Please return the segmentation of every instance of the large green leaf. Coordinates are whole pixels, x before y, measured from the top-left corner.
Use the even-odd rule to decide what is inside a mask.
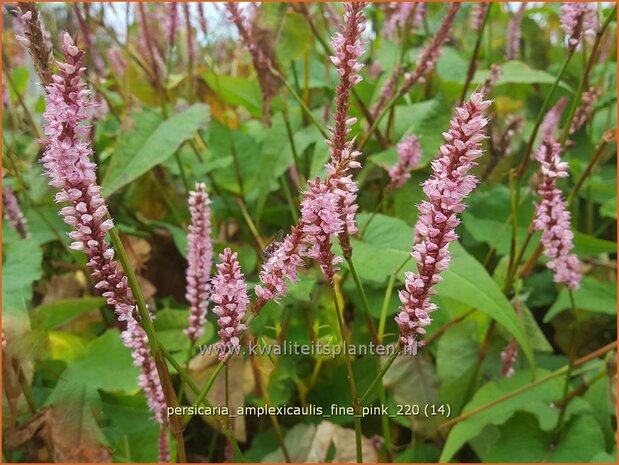
[[[556,446],[550,447],[554,439],[552,432],[541,431],[534,416],[530,414],[518,413],[506,423],[497,428],[491,428],[494,434],[487,434],[472,441],[473,446],[483,463],[501,463],[512,462],[516,456],[519,462],[536,463],[570,463],[577,462],[586,463],[600,451],[604,449],[604,439],[599,425],[593,416],[588,414],[572,418],[566,425],[560,440]]]
[[[610,315],[615,315],[617,310],[617,291],[616,284],[611,282],[605,283],[599,281],[591,277],[584,277],[581,284],[581,288],[576,290],[572,291],[576,309],[584,310],[596,313],[602,313]],[[555,302],[544,317],[544,322],[549,322],[555,316],[565,310],[572,309],[571,300],[567,288],[563,288]]]
[[[517,412],[527,412],[535,415],[539,427],[542,431],[549,432],[555,427],[559,416],[559,409],[552,403],[561,397],[563,390],[564,380],[556,378],[529,389],[523,393],[505,400],[459,422],[451,429],[440,458],[439,462],[449,462],[463,445],[472,439],[478,436],[487,425],[501,425],[505,423]],[[463,410],[463,414],[489,403],[531,382],[531,374],[527,372],[517,372],[512,378],[503,378],[497,381],[487,383],[476,392],[472,399]],[[570,403],[566,412],[566,421],[571,414],[586,410],[585,402],[580,403]],[[537,378],[546,375],[547,371],[539,369],[536,373]]]
[[[42,328],[49,330],[61,325],[84,313],[97,309],[105,305],[105,299],[101,297],[87,297],[83,298],[64,299],[48,304],[39,306],[34,309],[33,316],[33,320],[37,322]]]
[[[470,255],[466,251],[458,242],[449,245],[452,258],[449,269],[443,273],[444,280],[436,286],[436,291],[479,310],[487,314],[505,328],[518,342],[531,364],[535,364],[529,342],[526,336],[522,322],[517,316],[515,310],[494,281],[488,274],[482,265]]]
[[[522,323],[517,316],[512,306],[492,278],[480,263],[467,253],[459,243],[453,243],[449,246],[452,259],[449,269],[442,274],[444,280],[436,286],[437,293],[485,313],[502,325],[519,343],[530,362],[534,364],[530,347]],[[364,233],[363,241],[353,240],[353,260],[362,280],[382,284],[409,256],[412,239],[412,228],[400,219],[377,214]],[[361,213],[358,218],[361,231],[371,215]],[[404,272],[414,268],[412,261],[400,273],[400,279],[404,280]]]
[[[107,393],[102,391],[100,395],[102,402],[101,409],[106,421],[103,431],[114,450],[115,462],[155,462],[158,457],[158,450],[157,445],[160,427],[158,423],[152,420],[153,412],[149,410],[144,397],[141,393],[131,396],[119,392]],[[139,447],[130,447],[135,444],[139,444]]]
[[[183,143],[193,137],[199,129],[206,125],[210,115],[208,106],[201,104],[196,104],[162,122],[157,127],[139,147],[135,154],[130,158],[126,164],[120,164],[118,169],[107,176],[103,184],[103,196],[108,196],[136,179],[154,167],[165,161],[175,153]]]
[[[2,271],[2,311],[8,313],[22,313],[32,298],[33,293],[32,288],[33,283],[41,277],[42,273],[41,263],[42,257],[41,249],[35,239],[25,239],[13,243],[5,247]]]
[[[285,20],[284,26],[279,39],[275,45],[275,51],[277,58],[280,63],[288,63],[301,57],[310,44],[312,33],[307,21],[302,15],[293,12],[289,12]]]
[[[81,385],[85,386],[86,397],[91,401],[98,401],[98,390],[134,392],[138,390],[137,377],[139,373],[138,368],[133,365],[130,351],[122,344],[120,331],[108,330],[99,337],[91,342],[82,356],[69,362],[48,402],[52,404],[66,389],[66,385],[77,386]]]
[[[163,121],[163,118],[159,112],[147,107],[141,107],[131,112],[127,118],[123,123],[123,127],[106,172],[102,183],[105,193],[109,194],[107,187],[111,180],[115,179],[121,176],[127,166]]]

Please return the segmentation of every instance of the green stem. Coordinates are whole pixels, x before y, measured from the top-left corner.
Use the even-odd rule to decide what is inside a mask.
[[[129,261],[128,257],[117,230],[114,226],[109,232],[112,243],[116,252],[116,255],[126,275],[141,318],[141,325],[146,334],[151,353],[154,360],[159,379],[161,383],[165,401],[167,406],[174,407],[178,407],[178,402],[171,378],[169,373],[156,336],[156,332],[149,312],[135,273]],[[177,441],[178,450],[180,454],[184,453],[184,444],[182,434],[184,426],[176,416],[172,416],[170,423],[171,429]],[[107,217],[110,218],[108,213]]]
[[[480,49],[485,29],[489,19],[493,3],[489,3],[481,26],[477,36],[477,39],[468,69],[466,79],[459,101],[459,106],[463,103],[470,83],[474,76],[477,66],[477,62]]]
[[[288,182],[285,176],[281,176],[279,179],[280,184],[290,210],[291,216],[294,224],[298,222],[298,210],[295,205],[291,193],[289,185],[288,187]]]
[[[535,122],[534,128],[524,152],[522,160],[518,170],[517,177],[519,181],[523,178],[539,129],[544,116],[556,89],[570,61],[574,54],[574,49],[570,49],[565,59],[562,64],[558,74],[538,113]]]
[[[283,106],[284,110],[282,113],[286,129],[287,135],[293,156],[294,163],[299,179],[299,184],[304,186],[305,182],[303,179],[303,171],[301,168],[299,156],[294,138],[288,114],[287,105],[284,101]]]
[[[387,314],[391,298],[391,296],[395,283],[397,276],[402,269],[408,262],[411,258],[409,255],[398,267],[390,276],[390,277],[383,301],[379,322],[378,335],[378,341],[382,344],[383,340]]]
[[[313,114],[304,101],[292,87],[283,77],[282,75],[278,73],[279,76],[284,85],[293,97],[299,104],[301,108],[306,115],[319,131],[324,138],[328,139],[329,135],[328,134],[321,123],[315,118]]]
[[[361,425],[360,416],[360,404],[357,392],[356,385],[352,368],[352,364],[349,358],[348,354],[344,354],[350,387],[351,393],[355,434],[356,458],[358,464],[363,462]],[[347,342],[346,331],[336,292],[335,293],[335,288],[332,284],[331,288],[337,319],[342,340],[345,344]]]
[[[398,347],[391,355],[381,370],[374,379],[368,388],[359,401],[359,405],[364,405],[367,401],[374,390],[382,381],[383,378],[399,354],[402,349]]]
[[[574,367],[575,354],[576,348],[576,335],[577,331],[575,327],[572,331],[569,352],[569,362],[567,367],[562,398],[561,400],[559,417],[554,430],[553,438],[553,442],[556,443],[564,422],[570,385],[570,381]],[[576,307],[572,290],[568,288],[568,293],[571,306],[571,311],[574,321],[572,324],[576,325],[577,323]]]

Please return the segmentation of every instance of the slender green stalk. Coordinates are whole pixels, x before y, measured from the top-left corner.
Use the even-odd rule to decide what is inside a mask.
[[[280,184],[290,210],[291,216],[294,223],[297,223],[298,219],[298,209],[295,204],[293,200],[288,182],[285,176],[281,176],[279,179]]]
[[[543,103],[538,112],[535,122],[534,128],[524,152],[523,157],[517,172],[517,178],[520,182],[524,175],[527,165],[528,164],[535,140],[545,113],[566,69],[574,54],[574,49],[570,49],[567,56],[563,62],[554,82]]]
[[[256,226],[248,212],[247,208],[243,199],[237,197],[236,199],[241,211],[241,213],[260,251],[264,250],[265,245],[261,238],[259,234]]]
[[[513,286],[512,282],[511,282],[514,277],[517,266],[515,262],[518,255],[518,215],[519,193],[519,189],[515,183],[514,174],[515,174],[512,169],[509,174],[510,197],[512,233],[508,266],[508,271],[506,280],[504,284],[504,293],[507,295],[511,290]]]
[[[351,393],[354,422],[355,432],[356,457],[357,463],[363,463],[362,444],[361,439],[362,439],[360,415],[360,404],[357,392],[356,385],[352,368],[352,364],[347,353],[343,355],[345,360],[347,370]],[[348,339],[346,335],[346,330],[341,311],[337,295],[334,287],[332,284],[331,289],[338,323],[342,341],[346,342]]]
[[[157,339],[155,329],[143,295],[138,283],[136,275],[128,259],[128,257],[117,230],[114,226],[109,232],[112,243],[116,252],[116,255],[126,275],[141,318],[141,325],[145,332],[151,352],[162,387],[165,400],[167,406],[174,407],[178,407],[178,402],[171,378],[169,373]],[[179,454],[179,458],[184,459],[184,444],[182,433],[184,426],[175,415],[170,418],[170,427],[176,439]]]
[[[378,340],[382,343],[384,337],[384,333],[386,324],[386,319],[389,306],[397,274],[394,271],[390,276],[381,308],[381,312],[379,321],[378,332]]]
[[[305,102],[298,94],[294,89],[284,78],[279,72],[278,74],[281,80],[284,85],[293,97],[299,104],[304,113],[312,123],[319,131],[324,138],[330,138],[327,132],[323,126],[315,117],[312,112],[308,107]]]
[[[290,123],[286,101],[285,103],[284,101],[283,106],[284,111],[282,113],[286,129],[287,135],[293,156],[294,164],[299,178],[299,184],[304,186],[305,182],[303,179],[303,171],[301,168],[299,156],[294,139],[294,137]]]
[[[484,35],[484,31],[488,22],[493,5],[493,3],[489,3],[481,26],[477,36],[477,39],[467,72],[466,78],[462,92],[459,101],[459,106],[461,106],[464,101],[470,83],[474,76],[477,65],[478,58],[481,47],[482,40]]]
[[[570,385],[570,381],[574,367],[575,354],[576,350],[577,327],[574,327],[571,332],[571,336],[569,352],[569,361],[565,377],[563,394],[561,399],[559,417],[553,433],[554,442],[555,442],[562,428],[564,422]],[[576,307],[572,290],[568,288],[568,293],[571,306],[571,311],[574,321],[572,324],[576,325],[577,323]]]
[[[359,405],[364,405],[367,401],[374,390],[382,381],[383,378],[399,354],[402,349],[398,347],[392,354],[387,361],[370,385],[359,401]]]
[[[193,407],[196,407],[204,403],[205,399],[222,369],[232,356],[232,352],[229,352],[226,356],[217,366],[203,389],[198,393],[197,392],[197,397],[193,404]],[[251,312],[244,323],[248,327],[257,315]],[[190,418],[188,415],[184,417],[183,422],[185,424],[189,423]]]
[[[379,342],[382,343],[383,340],[387,314],[391,298],[391,296],[395,283],[397,276],[403,268],[409,261],[411,259],[410,254],[398,267],[390,276],[389,280],[383,301],[380,318],[379,320],[378,337]]]

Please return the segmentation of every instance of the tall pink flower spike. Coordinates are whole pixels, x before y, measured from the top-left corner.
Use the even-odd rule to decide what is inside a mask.
[[[437,309],[436,304],[430,302],[430,297],[436,293],[434,286],[442,280],[440,273],[448,268],[450,260],[448,244],[458,239],[455,229],[461,222],[456,215],[465,210],[464,199],[473,191],[478,182],[476,177],[467,173],[478,164],[474,161],[483,155],[482,142],[485,138],[484,129],[488,121],[481,113],[491,105],[491,101],[485,101],[481,93],[473,93],[469,102],[456,109],[456,116],[450,121],[450,129],[442,135],[446,143],[440,147],[441,157],[432,162],[432,175],[422,186],[427,199],[419,205],[419,217],[416,227],[416,234],[420,240],[413,246],[411,256],[417,261],[417,272],[406,272],[405,289],[399,293],[401,303],[400,312],[395,318],[400,330],[400,344],[407,353],[416,355],[418,348],[424,344],[419,338],[426,332],[425,327],[431,324],[430,314]]]
[[[542,180],[537,191],[542,200],[536,205],[536,215],[533,225],[535,229],[543,232],[541,241],[544,248],[544,253],[550,260],[546,266],[554,272],[554,282],[564,284],[570,289],[580,288],[581,275],[579,261],[575,254],[570,253],[574,246],[572,241],[574,236],[571,230],[571,216],[567,208],[567,204],[556,184],[558,179],[568,176],[568,164],[560,159],[561,144],[548,137],[537,151],[536,158],[541,166]]]
[[[138,381],[146,395],[149,406],[158,422],[163,424],[166,406],[161,385],[145,332],[134,318],[132,313],[136,306],[127,278],[114,258],[114,251],[106,240],[105,235],[113,226],[112,219],[105,219],[108,210],[96,181],[95,171],[96,166],[89,158],[92,152],[88,139],[89,127],[85,124],[91,116],[90,92],[82,78],[86,70],[83,65],[84,52],[78,49],[69,35],[64,33],[62,48],[66,62],[58,64],[59,73],[52,76],[52,83],[46,87],[46,109],[43,115],[45,122],[46,149],[41,161],[50,179],[50,185],[57,188],[56,201],[70,204],[59,212],[73,229],[69,235],[73,240],[71,249],[83,251],[88,257],[88,265],[97,283],[95,287],[101,291],[108,304],[113,306],[119,321],[126,321],[127,327],[122,336],[124,344],[131,349],[134,363],[141,371]]]
[[[362,79],[358,72],[364,67],[359,60],[364,51],[360,36],[366,26],[363,10],[366,4],[362,2],[350,2],[345,4],[345,27],[330,40],[336,54],[330,58],[341,78],[336,90],[334,127],[329,128],[331,138],[325,141],[329,147],[331,159],[326,165],[327,177],[324,183],[318,178],[308,182],[309,188],[301,205],[301,228],[308,246],[307,255],[320,263],[323,275],[328,282],[332,282],[334,274],[339,270],[334,266],[343,260],[332,252],[331,238],[338,234],[345,255],[351,253],[349,236],[358,232],[355,218],[356,212],[357,185],[352,179],[350,170],[359,168],[361,164],[355,159],[361,154],[353,149],[353,141],[347,138],[356,119],[349,116],[351,88]]]
[[[227,353],[240,347],[240,336],[246,328],[242,321],[249,303],[246,283],[238,262],[238,254],[231,252],[230,248],[226,248],[219,256],[221,263],[216,265],[218,272],[212,280],[212,294],[211,299],[216,305],[212,312],[219,316],[217,322],[221,329],[218,333],[221,339],[218,351],[220,360],[224,359]]]
[[[197,183],[195,190],[189,193],[189,208],[191,215],[191,223],[188,228],[187,241],[187,255],[188,267],[186,273],[186,297],[190,304],[188,326],[184,331],[191,341],[195,342],[201,338],[203,334],[211,288],[210,275],[213,259],[212,241],[211,236],[210,206],[211,202],[206,191],[204,183]]]

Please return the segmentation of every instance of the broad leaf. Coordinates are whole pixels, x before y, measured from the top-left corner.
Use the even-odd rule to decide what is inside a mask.
[[[3,312],[10,313],[21,313],[25,310],[33,295],[32,287],[33,283],[41,277],[42,273],[41,263],[42,257],[42,252],[40,247],[34,239],[20,240],[6,247],[4,251],[5,258],[3,262],[2,275],[2,306]]]
[[[33,320],[37,322],[44,329],[52,329],[63,324],[84,313],[100,308],[106,304],[105,299],[101,297],[87,297],[81,298],[59,300],[52,303],[38,306],[33,313]]]
[[[585,277],[582,279],[581,288],[572,291],[576,309],[584,310],[596,313],[601,313],[611,315],[615,315],[617,306],[617,291],[615,283],[603,283],[591,277]],[[570,297],[567,289],[563,288],[555,302],[544,317],[544,322],[549,322],[555,316],[561,312],[572,308]]]
[[[114,172],[107,176],[103,184],[103,195],[108,196],[136,179],[154,167],[165,161],[175,153],[184,142],[192,138],[198,130],[206,125],[209,119],[209,107],[203,104],[196,104],[182,112],[172,116],[157,126],[126,164],[119,164],[118,172]]]

